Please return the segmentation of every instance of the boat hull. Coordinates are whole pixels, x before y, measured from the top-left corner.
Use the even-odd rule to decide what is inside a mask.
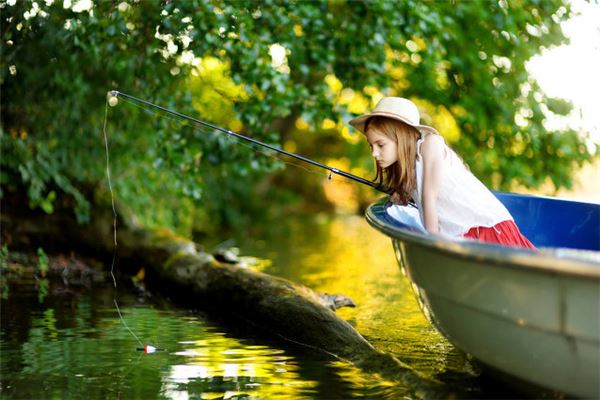
[[[404,274],[411,280],[423,311],[440,332],[456,346],[485,364],[503,372],[534,384],[582,397],[600,397],[600,266],[594,262],[540,255],[528,251],[502,248],[477,243],[445,241],[396,226],[385,212],[385,202],[381,201],[368,208],[367,218],[371,225],[391,237],[397,259]]]

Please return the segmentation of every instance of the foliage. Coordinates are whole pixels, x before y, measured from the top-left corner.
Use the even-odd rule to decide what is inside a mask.
[[[598,150],[587,151],[581,132],[545,130],[544,109],[563,114],[569,111],[568,104],[546,98],[524,68],[525,62],[542,49],[565,41],[558,23],[571,15],[568,6],[560,0],[508,2],[423,2],[415,0],[358,2],[337,0],[314,2],[191,0],[183,2],[96,2],[91,9],[84,9],[81,2],[2,1],[2,50],[0,80],[2,87],[2,194],[14,187],[26,187],[31,206],[52,212],[54,199],[66,193],[76,198],[80,220],[86,219],[86,200],[78,187],[103,182],[106,165],[101,131],[106,111],[112,173],[119,197],[146,219],[189,229],[195,218],[230,224],[250,207],[263,208],[265,199],[258,200],[251,195],[264,173],[283,166],[250,147],[136,107],[121,100],[118,106],[105,111],[105,93],[114,88],[183,112],[201,116],[279,146],[291,140],[293,134],[311,135],[318,144],[335,128],[346,140],[352,166],[366,167],[367,151],[356,150],[356,136],[341,126],[343,121],[371,106],[384,93],[414,98],[423,108],[426,123],[433,121],[481,179],[497,188],[510,189],[515,183],[534,188],[550,177],[557,188],[570,185],[574,168],[589,160]],[[299,122],[313,129],[297,130]]]
[[[9,292],[9,288],[8,283],[6,277],[6,273],[8,265],[9,254],[9,250],[7,245],[3,245],[0,249],[0,298],[4,300],[8,299]]]
[[[56,192],[53,188],[55,187],[75,198],[76,202],[75,211],[79,221],[86,221],[89,214],[88,204],[83,195],[71,182],[57,163],[55,157],[41,140],[28,144],[26,133],[9,136],[0,128],[0,142],[2,157],[2,171],[0,171],[0,183],[10,186],[15,180],[26,187],[30,208],[40,208],[50,215],[54,210],[54,202],[56,198]]]
[[[5,243],[0,249],[0,269],[4,270],[7,266],[8,259],[9,255],[9,250],[7,245]]]
[[[49,261],[48,257],[42,248],[38,248],[37,250],[38,262],[38,272],[39,270],[41,276],[44,277],[46,276],[48,271],[49,265]]]
[[[41,247],[37,249],[38,264],[37,266],[40,277],[36,276],[38,295],[38,302],[42,303],[48,294],[49,288],[49,282],[47,276],[49,265],[49,259],[47,255]]]

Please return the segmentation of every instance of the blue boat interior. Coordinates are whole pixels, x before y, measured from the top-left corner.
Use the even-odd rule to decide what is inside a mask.
[[[540,196],[525,195],[503,192],[493,192],[497,197],[507,208],[515,220],[521,232],[538,248],[566,248],[583,250],[600,251],[600,205]],[[392,204],[381,204],[372,209],[377,218],[386,224],[419,234],[423,232],[420,222],[414,222],[415,217],[403,213],[400,220],[391,216],[384,210]]]
[[[501,192],[494,192],[496,196],[507,208],[512,215],[520,230],[536,247],[556,247],[600,251],[600,204],[586,203],[546,197],[523,195]]]

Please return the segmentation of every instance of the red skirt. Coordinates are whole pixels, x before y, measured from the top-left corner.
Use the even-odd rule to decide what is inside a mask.
[[[528,249],[538,250],[525,236],[523,236],[520,232],[514,221],[510,220],[501,222],[492,227],[472,227],[463,237],[473,239],[483,242],[496,244],[504,246],[530,248]]]

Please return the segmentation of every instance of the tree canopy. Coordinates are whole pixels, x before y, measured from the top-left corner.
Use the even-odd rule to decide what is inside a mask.
[[[2,93],[1,170],[2,193],[26,189],[31,207],[41,207],[49,212],[65,193],[76,197],[81,221],[89,211],[81,187],[104,180],[105,158],[101,132],[107,110],[111,156],[119,196],[141,213],[156,219],[158,200],[176,210],[216,213],[225,221],[240,217],[233,206],[246,202],[253,187],[265,173],[281,167],[282,163],[220,135],[208,134],[190,126],[127,104],[105,110],[106,91],[116,89],[191,114],[279,146],[300,134],[317,140],[333,130],[348,152],[327,157],[350,157],[353,164],[364,164],[369,154],[356,149],[357,135],[343,125],[352,115],[366,111],[384,94],[411,97],[422,109],[424,123],[433,124],[483,181],[495,188],[536,187],[551,178],[556,188],[571,186],[573,171],[599,152],[585,147],[585,134],[571,130],[551,131],[544,128],[545,111],[568,114],[571,105],[559,99],[548,99],[525,69],[525,63],[542,49],[565,42],[559,23],[571,15],[569,5],[559,0],[424,2],[419,0],[389,1],[224,1],[220,0],[91,2],[85,1],[1,1],[2,49],[0,81]],[[180,223],[177,212],[168,212],[171,224]]]

